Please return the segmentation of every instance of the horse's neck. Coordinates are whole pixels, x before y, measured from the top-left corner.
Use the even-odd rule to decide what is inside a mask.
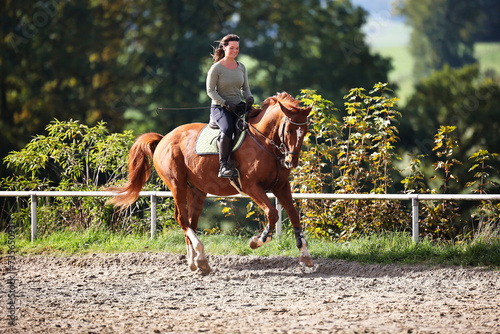
[[[273,108],[274,110],[271,109],[261,113],[262,114],[254,125],[256,129],[270,139],[277,141],[279,138],[278,128],[281,121],[282,117],[281,113],[279,113]]]

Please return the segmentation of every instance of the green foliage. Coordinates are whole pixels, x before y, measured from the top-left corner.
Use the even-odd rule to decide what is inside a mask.
[[[486,150],[490,152],[496,152],[500,146],[500,119],[497,114],[500,109],[500,85],[489,78],[480,76],[478,66],[468,66],[460,69],[453,69],[446,67],[441,71],[437,71],[430,77],[422,81],[416,86],[416,90],[404,109],[400,127],[401,149],[409,153],[420,156],[421,163],[428,176],[422,181],[431,189],[430,178],[433,174],[430,168],[435,161],[435,155],[433,151],[435,144],[432,138],[441,126],[453,126],[457,128],[453,132],[460,145],[454,147],[453,158],[463,163],[469,160],[471,154],[480,150]],[[465,189],[469,176],[468,166],[453,165],[454,173],[456,178],[452,190],[458,190]],[[492,167],[498,169],[500,165],[500,160],[496,158],[491,160]]]
[[[351,89],[348,95],[344,96],[347,115],[344,119],[344,123],[340,126],[344,137],[337,138],[337,147],[339,147],[337,154],[340,176],[335,180],[341,192],[359,193],[363,192],[378,193],[386,193],[393,182],[390,176],[393,159],[398,159],[394,145],[399,139],[397,135],[398,131],[395,123],[401,114],[393,108],[398,99],[386,97],[387,84],[377,83],[367,95],[362,88]]]
[[[441,126],[437,134],[436,133],[434,141],[435,145],[433,149],[438,158],[444,158],[447,160],[440,160],[432,165],[435,171],[442,170],[444,176],[434,175],[431,179],[431,181],[440,178],[442,182],[441,189],[443,193],[448,193],[450,186],[449,181],[458,179],[452,172],[453,165],[462,164],[461,162],[453,158],[451,158],[455,151],[455,148],[459,146],[457,140],[450,134],[457,128],[454,126]]]
[[[408,154],[411,158],[409,165],[406,169],[409,170],[409,175],[404,178],[401,182],[404,186],[404,193],[410,194],[415,192],[422,193],[430,192],[426,187],[425,183],[423,182],[425,177],[421,170],[421,159],[426,155],[420,155]]]
[[[352,89],[345,97],[346,114],[340,123],[333,115],[334,110],[332,103],[311,91],[303,91],[302,102],[306,104],[314,102],[315,106],[310,116],[311,122],[310,130],[304,141],[305,148],[301,154],[301,163],[292,173],[292,187],[294,191],[319,193],[328,191],[338,193],[387,193],[392,187],[393,160],[398,159],[394,144],[398,141],[396,123],[400,113],[393,108],[398,99],[387,96],[387,84],[377,83],[368,94],[361,88]],[[321,237],[347,239],[379,231],[401,229],[409,219],[408,213],[401,209],[401,204],[397,202],[378,202],[362,200],[348,201],[337,201],[325,200],[319,201],[301,200],[302,220],[312,234]]]
[[[2,179],[0,183],[1,188],[7,190],[28,190],[77,191],[98,190],[115,184],[125,178],[127,173],[128,152],[133,140],[132,131],[126,131],[121,134],[109,134],[104,122],[100,122],[94,127],[89,127],[76,121],[63,122],[56,120],[47,126],[47,135],[38,135],[20,151],[13,151],[4,159],[7,164],[19,172],[16,175]],[[42,235],[63,228],[81,229],[106,227],[113,230],[132,231],[147,231],[148,222],[146,217],[130,214],[148,206],[149,200],[140,199],[130,212],[117,212],[109,206],[105,206],[105,198],[95,197],[41,197],[39,201],[38,212],[39,222],[38,233]],[[21,227],[23,232],[28,233],[30,211],[26,201],[18,200],[18,210],[13,210],[10,218],[12,223]],[[171,224],[172,219],[159,215],[159,225]],[[166,212],[171,211],[169,199],[159,204]],[[149,189],[156,189],[160,187],[149,184]]]
[[[492,180],[490,176],[490,171],[494,171],[494,168],[487,163],[499,156],[495,153],[490,153],[486,150],[480,150],[470,156],[469,159],[473,159],[475,163],[469,170],[469,172],[474,172],[474,181],[468,182],[466,186],[469,187],[476,186],[472,191],[474,193],[484,194],[488,193],[491,186],[499,186],[498,182]],[[476,206],[471,215],[471,217],[475,223],[476,230],[475,232],[476,236],[487,235],[500,228],[500,203],[495,204],[489,200],[487,201],[481,201],[480,205]]]
[[[382,194],[396,191],[394,176],[398,174],[393,164],[399,159],[395,146],[398,140],[397,122],[401,115],[395,108],[396,98],[388,97],[386,84],[379,83],[367,94],[363,88],[352,89],[345,97],[345,114],[339,122],[334,114],[338,112],[330,101],[324,99],[313,91],[303,90],[300,98],[304,104],[314,103],[309,132],[304,141],[300,164],[292,173],[291,185],[294,192],[315,193],[323,192],[365,194],[369,193]],[[311,235],[322,238],[346,240],[383,231],[409,230],[411,215],[405,204],[397,202],[358,200],[299,200],[302,221]],[[463,164],[455,157],[459,151],[459,141],[453,136],[456,126],[441,126],[435,135],[431,151],[434,159],[432,177],[427,178],[421,168],[422,160],[430,157],[425,154],[411,155],[406,175],[401,182],[405,193],[459,193],[458,179],[455,170]],[[458,202],[446,201],[422,201],[420,207],[420,218],[421,234],[438,239],[469,238],[471,230],[482,231],[485,220],[492,231],[498,228],[498,207],[490,203],[483,203],[473,208],[472,221],[463,220]],[[482,150],[472,156],[477,162],[469,171],[476,171],[475,180],[468,185],[477,185],[479,192],[486,187],[492,189],[499,184],[492,180],[486,170],[494,170],[485,163],[498,156]],[[429,187],[429,181],[435,188]]]
[[[62,120],[76,119],[92,127],[103,119],[114,133],[132,128],[136,133],[151,131],[165,133],[184,123],[207,121],[209,106],[205,85],[206,74],[211,62],[212,46],[227,33],[238,33],[241,37],[241,60],[248,66],[250,84],[257,101],[273,95],[278,91],[298,92],[305,83],[311,88],[328,90],[338,97],[349,87],[371,84],[377,80],[386,80],[390,61],[370,51],[361,30],[368,13],[346,1],[329,0],[322,2],[289,0],[277,2],[257,0],[245,1],[198,0],[174,1],[155,0],[133,1],[59,1],[32,2],[23,0],[3,2],[0,26],[0,130],[3,139],[0,145],[0,158],[5,157],[9,151],[23,148],[34,134],[41,133],[46,125],[55,118]],[[180,108],[195,108],[204,105],[205,109],[156,111],[157,107]]]
[[[480,30],[480,21],[483,17],[485,10],[478,1],[458,0],[453,1],[445,0],[401,0],[397,2],[397,13],[406,16],[409,25],[413,27],[410,43],[410,48],[415,60],[414,75],[418,78],[426,77],[434,70],[440,70],[447,64],[455,69],[475,62],[473,55],[473,46]]]
[[[264,98],[278,91],[297,92],[303,88],[326,92],[336,98],[341,96],[351,87],[369,86],[378,81],[387,81],[387,73],[391,67],[389,60],[371,51],[366,41],[362,28],[366,20],[367,13],[361,7],[355,6],[349,1],[319,1],[287,0],[277,1],[247,0],[237,2],[238,9],[236,23],[231,22],[233,30],[242,37],[241,52],[255,59],[258,65],[249,69],[249,77],[253,92]]]
[[[489,192],[490,186],[499,186],[499,183],[494,181],[490,179],[490,170],[494,172],[494,167],[488,165],[488,162],[497,158],[499,154],[495,153],[490,153],[486,150],[480,150],[472,154],[469,159],[473,159],[475,164],[469,169],[469,173],[474,171],[474,179],[476,180],[467,183],[466,187],[476,186],[476,189],[473,190],[474,193],[485,194]]]

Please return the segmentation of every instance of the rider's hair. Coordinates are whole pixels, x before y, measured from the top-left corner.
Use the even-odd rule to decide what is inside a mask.
[[[223,47],[228,45],[230,41],[235,41],[239,42],[240,41],[240,37],[234,34],[229,34],[224,37],[223,37],[221,41],[218,41],[219,44],[217,48],[214,48],[214,53],[211,55],[213,60],[213,64],[224,58],[225,54]]]

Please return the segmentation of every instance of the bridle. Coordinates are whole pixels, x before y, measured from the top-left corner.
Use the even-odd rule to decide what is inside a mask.
[[[284,120],[280,126],[279,134],[280,142],[281,142],[279,146],[271,139],[266,137],[266,136],[251,124],[247,122],[248,126],[253,128],[258,134],[266,139],[274,148],[280,152],[282,156],[280,157],[270,152],[261,144],[255,138],[250,131],[247,131],[252,139],[265,151],[270,155],[280,162],[281,166],[285,167],[285,159],[286,155],[299,155],[299,152],[290,151],[285,143],[285,137],[284,133],[286,122],[299,126],[307,125],[309,124],[309,120],[300,123],[292,121],[292,120],[285,116]]]
[[[288,155],[298,155],[301,153],[292,151],[289,150],[285,143],[284,133],[286,121],[294,125],[299,126],[308,125],[309,121],[310,120],[306,120],[306,121],[301,123],[295,122],[291,120],[287,117],[285,115],[284,119],[286,120],[282,124],[280,132],[280,139],[281,143],[279,147],[277,147],[281,154],[285,156]]]

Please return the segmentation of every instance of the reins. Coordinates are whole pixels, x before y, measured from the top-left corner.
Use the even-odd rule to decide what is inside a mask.
[[[309,120],[301,123],[295,122],[291,120],[285,116],[284,118],[285,120],[280,127],[281,128],[280,133],[280,138],[281,144],[278,146],[273,140],[269,138],[251,124],[244,119],[246,118],[241,116],[234,112],[239,118],[245,126],[246,124],[247,129],[245,130],[256,143],[265,151],[279,161],[283,164],[284,157],[279,157],[273,154],[266,149],[261,143],[257,141],[253,134],[249,131],[248,131],[248,127],[252,127],[255,131],[265,139],[276,149],[284,156],[288,154],[295,155],[299,155],[301,152],[294,152],[289,150],[286,145],[284,141],[284,133],[285,123],[288,122],[295,125],[300,126],[309,124]],[[245,113],[243,116],[246,114],[247,108],[245,106]]]

